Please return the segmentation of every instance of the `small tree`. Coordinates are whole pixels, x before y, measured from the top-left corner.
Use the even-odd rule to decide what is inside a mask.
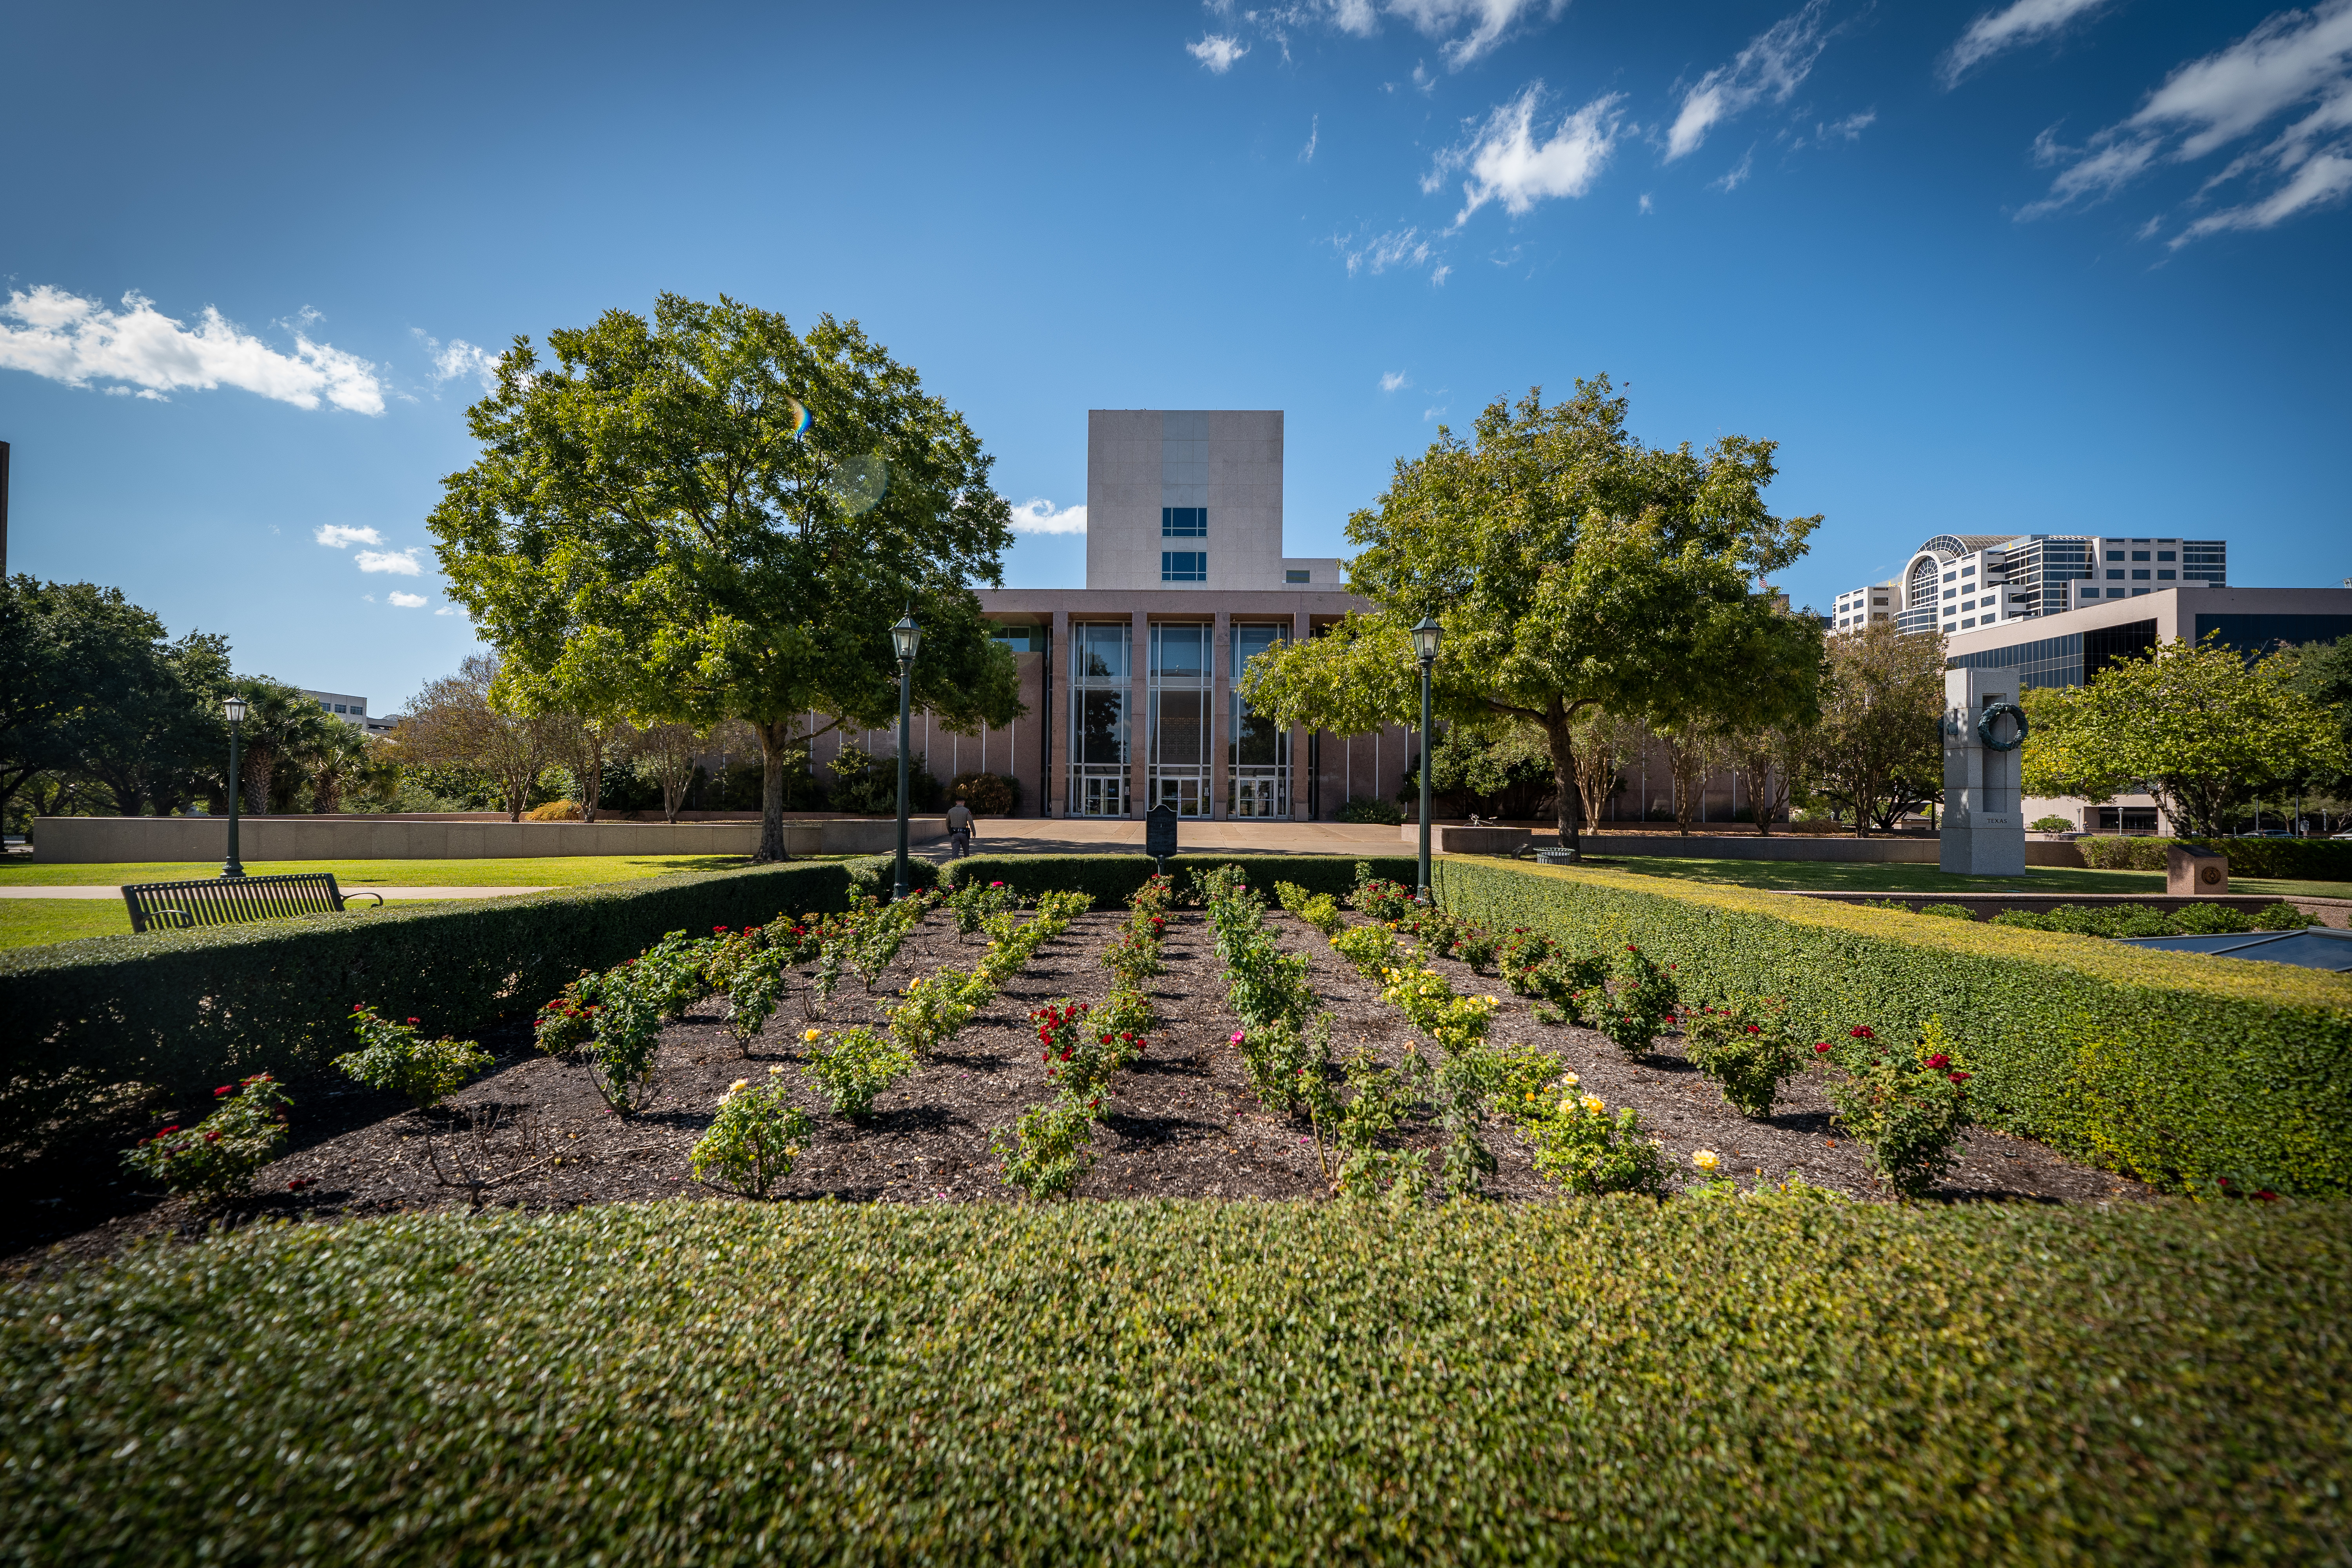
[[[429,682],[403,715],[396,732],[404,760],[422,764],[462,767],[478,771],[496,783],[510,821],[520,821],[538,776],[553,760],[548,719],[518,714],[493,700],[499,662],[494,655],[468,654],[456,674]]]
[[[2198,645],[2179,638],[2160,644],[2147,658],[2112,661],[2081,687],[2036,689],[2026,692],[2030,733],[2024,748],[2023,787],[2027,794],[2105,799],[2126,789],[2146,789],[2176,825],[2203,837],[2224,834],[2232,813],[2269,788],[2348,766],[2338,716],[2287,683],[2294,661],[2276,655],[2251,659],[2220,642],[2216,632]]]
[[[1649,736],[1647,731],[1636,721],[1597,708],[1588,710],[1577,722],[1574,740],[1576,779],[1585,823],[1600,822],[1619,784],[1622,763],[1639,755]]]
[[[1902,813],[1935,798],[1942,768],[1941,719],[1944,708],[1944,644],[1939,633],[1901,634],[1892,622],[1879,622],[1828,640],[1826,685],[1820,722],[1812,732],[1809,750],[1818,793],[1853,815],[1857,837],[1866,837],[1874,823],[1886,828]]]

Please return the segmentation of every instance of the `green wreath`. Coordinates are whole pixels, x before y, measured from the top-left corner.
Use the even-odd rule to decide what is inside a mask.
[[[2000,701],[1988,706],[1979,716],[1977,725],[1978,733],[1984,747],[1998,752],[2012,751],[2021,745],[2028,732],[2027,717],[2020,706],[2013,702]],[[2017,729],[2014,737],[2004,742],[1995,738],[1992,726],[1995,719],[2004,715],[2014,718]]]

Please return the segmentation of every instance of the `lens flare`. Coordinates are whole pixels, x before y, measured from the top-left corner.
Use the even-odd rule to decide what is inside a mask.
[[[879,504],[887,488],[887,462],[878,452],[840,459],[826,481],[826,488],[846,516],[861,516]]]
[[[796,399],[786,398],[785,402],[791,416],[791,435],[796,438],[804,437],[811,426],[811,417],[806,407]]]

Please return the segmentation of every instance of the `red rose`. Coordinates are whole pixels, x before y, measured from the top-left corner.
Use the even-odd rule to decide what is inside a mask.
[[[1858,1039],[1872,1039],[1875,1037],[1874,1032],[1866,1026],[1857,1026],[1850,1031],[1850,1037]]]
[[[1925,1064],[1928,1068],[1940,1070],[1948,1067],[1950,1061],[1947,1054],[1939,1052],[1927,1057]]]
[[[1816,1043],[1813,1048],[1817,1054],[1826,1054],[1833,1048],[1829,1042],[1823,1041]]]
[[[224,1085],[214,1090],[215,1099],[231,1095],[234,1091],[233,1086]]]
[[[2277,1201],[2278,1195],[2274,1192],[2268,1189],[2257,1190],[2254,1195],[2258,1201],[2270,1202]]]
[[[163,1138],[181,1131],[180,1125],[174,1124],[162,1129],[155,1137],[159,1142]]]
[[[205,1138],[207,1142],[217,1142],[221,1135],[217,1131],[205,1132]]]
[[[412,1016],[406,1020],[407,1024],[413,1026],[417,1025],[420,1021],[417,1017]]]
[[[1949,1080],[1957,1084],[1963,1083],[1973,1076],[1964,1071],[1953,1071],[1948,1074]]]

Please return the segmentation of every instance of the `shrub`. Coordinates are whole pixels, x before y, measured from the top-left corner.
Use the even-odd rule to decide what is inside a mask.
[[[2169,913],[2148,905],[2130,904],[2088,907],[2065,904],[2043,912],[2011,910],[1994,917],[1994,923],[2016,929],[2061,931],[2111,939],[2182,934],[2212,934],[2265,930],[2300,929],[2316,922],[2291,904],[2282,901],[2264,906],[2252,914],[2232,906],[2197,902]]]
[[[1685,1052],[1688,1059],[1720,1088],[1727,1100],[1745,1116],[1759,1120],[1769,1116],[1780,1082],[1803,1071],[1812,1056],[1805,1035],[1790,1026],[1785,1003],[1778,998],[1737,998],[1725,1007],[1698,1006],[1686,1011],[1683,1017]]]
[[[2053,834],[2074,831],[2078,825],[2063,817],[2053,815],[2038,818],[2028,826],[2030,831]]]
[[[1349,891],[1350,905],[1370,920],[1384,922],[1401,921],[1413,913],[1418,907],[1412,886],[1402,881],[1376,876],[1371,863],[1360,861],[1355,866],[1356,879]],[[1417,876],[1417,868],[1408,875]]]
[[[1628,1193],[1662,1199],[1666,1194],[1665,1167],[1659,1141],[1646,1134],[1636,1110],[1624,1106],[1612,1117],[1599,1096],[1571,1092],[1541,1103],[1534,1113],[1512,1112],[1531,1147],[1537,1172],[1578,1194]]]
[[[978,932],[990,916],[1013,912],[1021,907],[1021,898],[1005,883],[1000,880],[988,882],[971,881],[961,883],[945,895],[943,901],[950,912],[958,936],[967,938]]]
[[[575,801],[565,799],[547,803],[524,813],[524,820],[536,823],[580,821],[584,819],[585,813],[581,804]]]
[[[2167,868],[2168,847],[2177,843],[2227,856],[2232,876],[2336,881],[2352,879],[2352,842],[2316,838],[2288,839],[2237,838],[2201,840],[2137,837],[2091,836],[2074,841],[2087,866],[2096,868],[2161,870]]]
[[[1580,994],[1574,1000],[1579,1011],[1612,1040],[1628,1058],[1639,1058],[1649,1051],[1658,1034],[1672,1024],[1680,994],[1670,966],[1664,966],[1635,944],[1627,943],[1613,958],[1617,982],[1613,993],[1596,989]]]
[[[963,1027],[984,998],[984,992],[974,987],[972,975],[950,967],[944,967],[929,975],[917,978],[907,986],[902,1002],[888,1013],[888,1030],[910,1057],[919,1060],[934,1053]]]
[[[602,992],[603,975],[588,971],[565,985],[562,993],[544,1005],[534,1020],[534,1045],[541,1052],[552,1057],[568,1058],[579,1051],[593,1038],[594,1016]]]
[[[841,1032],[812,1050],[805,1072],[836,1114],[854,1119],[868,1113],[877,1096],[914,1068],[914,1058],[890,1037],[860,1026]]]
[[[1923,1197],[1957,1161],[1955,1146],[1969,1122],[1967,1088],[1972,1075],[1947,1048],[1937,1020],[1929,1019],[1916,1047],[1889,1047],[1866,1026],[1857,1026],[1829,1054],[1848,1076],[1831,1086],[1830,1096],[1841,1124],[1864,1144],[1872,1171],[1905,1197]]]
[[[632,982],[628,964],[607,973],[603,997],[593,1016],[592,1040],[584,1053],[592,1082],[611,1110],[625,1117],[643,1108],[652,1098],[666,994],[656,974],[653,984],[642,988]]]
[[[1001,1178],[1035,1200],[1066,1197],[1091,1166],[1094,1116],[1089,1110],[1057,1097],[1027,1109],[1012,1130],[999,1129],[991,1135],[990,1151],[1001,1160]]]
[[[1336,1114],[1332,1134],[1339,1163],[1336,1189],[1342,1197],[1364,1199],[1385,1195],[1401,1208],[1419,1203],[1427,1187],[1427,1163],[1419,1150],[1382,1148],[1380,1140],[1403,1123],[1423,1102],[1419,1085],[1411,1068],[1423,1065],[1408,1057],[1409,1067],[1390,1068],[1380,1065],[1368,1049],[1359,1049],[1345,1065],[1346,1080],[1353,1094]]]
[[[429,1041],[419,1037],[416,1017],[394,1024],[363,1005],[354,1004],[351,1021],[363,1048],[335,1058],[333,1066],[371,1089],[401,1092],[419,1111],[430,1108],[491,1064],[492,1058],[475,1042],[444,1037]]]
[[[193,1129],[171,1125],[124,1153],[124,1163],[136,1173],[162,1182],[171,1190],[200,1203],[218,1203],[250,1190],[252,1174],[277,1156],[287,1136],[286,1107],[290,1104],[273,1075],[263,1073],[214,1089],[215,1100],[225,1102]]]
[[[1444,976],[1425,967],[1390,969],[1382,999],[1402,1011],[1412,1026],[1442,1052],[1451,1054],[1472,1049],[1483,1042],[1497,999],[1486,996],[1456,994]]]
[[[770,1082],[755,1086],[739,1079],[723,1097],[711,1123],[694,1145],[689,1161],[693,1179],[755,1198],[764,1198],[773,1184],[790,1173],[800,1148],[811,1134],[811,1123],[803,1111],[791,1103],[776,1077],[784,1069],[772,1066]]]
[[[790,974],[785,955],[774,948],[763,948],[746,955],[734,964],[727,986],[727,1005],[723,1021],[729,1032],[746,1051],[759,1037],[789,989]]]
[[[1615,937],[1673,962],[1693,1002],[1764,992],[1786,997],[1795,1026],[1825,1038],[1864,1021],[1900,1038],[1939,1016],[1955,1051],[1972,1061],[1971,1117],[2178,1191],[2211,1190],[2223,1175],[2243,1189],[2311,1194],[2352,1191],[2352,985],[2344,977],[2287,966],[2136,950],[2056,933],[1937,920],[1730,887],[1669,881],[1594,868],[1520,867],[1479,859],[1440,862],[1444,901],[1495,926],[1528,925],[1576,948]]]
[[[1097,908],[1124,904],[1158,868],[1151,858],[1139,855],[1061,855],[1030,856],[977,854],[937,868],[942,887],[960,888],[975,881],[1004,880],[1023,898],[1033,900],[1043,892],[1060,889],[1090,895]],[[1362,863],[1331,856],[1297,855],[1231,856],[1180,855],[1168,862],[1179,888],[1188,887],[1188,878],[1228,865],[1239,867],[1249,885],[1270,887],[1276,879],[1294,881],[1309,892],[1346,896],[1354,884],[1353,868]],[[1408,857],[1386,857],[1370,862],[1381,876],[1412,876],[1413,860]]]
[[[127,1089],[183,1096],[208,1088],[238,1068],[288,1077],[320,1067],[342,1049],[351,1003],[362,998],[391,1016],[430,1016],[457,1034],[481,1035],[504,1017],[531,1015],[584,969],[602,970],[639,951],[665,931],[772,920],[780,910],[841,909],[861,862],[813,862],[665,877],[506,899],[390,908],[361,916],[321,914],[235,926],[191,928],[0,951],[0,1142],[37,1142],[121,1102]]]
[[[1339,822],[1352,824],[1401,826],[1404,820],[1403,811],[1397,803],[1384,798],[1359,796],[1350,796],[1337,814]]]
[[[1359,925],[1344,931],[1330,939],[1330,946],[1367,978],[1378,979],[1395,965],[1397,942],[1393,932],[1382,925]]]
[[[1276,898],[1282,908],[1328,937],[1336,936],[1346,925],[1336,898],[1328,893],[1310,895],[1293,881],[1277,881],[1276,887]]]
[[[1973,921],[1976,917],[1974,912],[1969,906],[1954,903],[1931,903],[1922,905],[1916,912],[1928,917]]]
[[[1019,781],[1012,776],[981,772],[966,772],[956,774],[950,782],[948,795],[949,800],[961,799],[977,816],[1010,816],[1017,810],[1020,797]]]

